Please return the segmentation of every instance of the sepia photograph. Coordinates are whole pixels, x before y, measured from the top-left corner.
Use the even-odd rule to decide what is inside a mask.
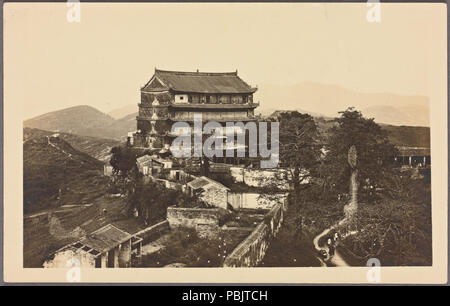
[[[119,273],[130,270],[149,282],[183,280],[183,276],[175,277],[177,272],[214,273],[219,281],[229,272],[234,283],[240,281],[234,271],[264,276],[262,282],[279,281],[284,273],[274,268],[314,268],[314,281],[346,282],[341,273],[351,274],[363,283],[380,283],[383,269],[402,268],[393,279],[421,279],[417,267],[441,271],[446,276],[424,278],[424,282],[447,281],[447,9],[445,4],[361,2],[348,3],[84,3],[75,0],[58,3],[6,3],[3,7],[5,154],[16,162],[5,161],[5,170],[14,169],[14,179],[5,172],[4,181],[14,185],[14,191],[5,185],[5,251],[12,240],[15,267],[24,275],[57,273],[60,282],[112,280],[95,273],[106,271],[128,283],[131,275],[121,278]],[[296,283],[295,276],[286,276],[286,282]],[[7,192],[17,200],[7,200]]]

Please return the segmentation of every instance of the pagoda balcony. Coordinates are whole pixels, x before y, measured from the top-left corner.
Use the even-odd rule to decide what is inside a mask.
[[[225,118],[215,117],[217,118],[207,117],[206,118],[202,117],[203,122],[204,121],[227,122],[243,122],[254,121],[257,119],[253,116],[242,116],[244,117]],[[194,118],[191,116],[172,116],[171,118],[170,116],[170,120],[175,121],[194,122]]]
[[[236,104],[230,103],[178,103],[176,104],[170,104],[169,107],[176,109],[249,109],[258,107],[261,104],[257,103],[250,103],[240,104],[234,103]]]

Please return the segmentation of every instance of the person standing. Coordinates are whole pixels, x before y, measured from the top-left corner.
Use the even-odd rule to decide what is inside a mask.
[[[339,234],[336,232],[334,235],[334,243],[336,243],[339,238]]]
[[[328,245],[330,258],[334,256],[335,250],[335,248],[333,240],[330,237],[327,242]]]

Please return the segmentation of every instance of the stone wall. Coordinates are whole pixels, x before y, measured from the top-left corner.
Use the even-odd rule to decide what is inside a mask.
[[[170,228],[168,220],[163,221],[156,224],[146,228],[134,234],[134,236],[136,236],[143,239],[141,244],[145,244],[155,240],[162,236],[170,231]]]
[[[275,205],[265,216],[264,220],[260,223],[246,239],[239,244],[225,260],[223,266],[226,267],[255,267],[263,260],[266,251],[272,238],[276,235],[283,221],[287,200],[282,203]]]
[[[219,229],[219,221],[221,214],[220,208],[188,208],[172,207],[168,207],[167,212],[167,219],[171,228],[183,227],[187,227],[196,229],[200,236],[206,236],[213,235],[217,233]]]
[[[204,201],[210,205],[217,207],[224,208],[222,209],[227,209],[227,201],[228,195],[227,197],[228,192],[226,188],[219,186],[211,184],[204,187],[203,186],[204,191],[201,195],[200,198]]]

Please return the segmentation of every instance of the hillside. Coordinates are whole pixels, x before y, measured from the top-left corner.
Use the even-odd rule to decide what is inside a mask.
[[[392,125],[380,124],[383,130],[386,130],[388,133],[388,137],[391,143],[397,146],[418,147],[430,147],[430,127],[410,126],[396,126]],[[329,129],[336,125],[336,122],[332,119],[317,117],[316,116],[315,120],[319,130],[322,135],[327,136],[329,132]]]
[[[44,114],[24,121],[24,127],[33,128],[55,132],[61,132],[86,136],[119,140],[125,140],[128,132],[134,131],[136,128],[136,121],[132,122],[127,121],[117,120],[109,116],[90,106],[82,105],[84,106],[77,106],[65,109]]]
[[[54,208],[64,205],[73,205],[86,204],[105,193],[108,181],[102,174],[103,168],[103,163],[85,153],[78,151],[65,140],[57,135],[39,135],[33,136],[29,133],[27,133],[28,138],[23,143],[23,163],[24,209],[24,213],[27,214],[45,209]]]
[[[382,125],[383,129],[388,131],[389,135],[389,140],[394,144],[398,146],[419,147],[430,147],[430,128],[428,127],[402,126]]]
[[[114,145],[116,141],[94,138],[63,133],[56,134],[36,129],[24,129],[24,141],[23,145],[24,167],[23,181],[24,185],[24,233],[23,238],[24,268],[40,267],[47,256],[58,249],[107,224],[111,223],[120,228],[131,233],[143,229],[145,224],[128,216],[127,201],[122,197],[117,197],[108,193],[110,178],[103,176],[103,163],[87,154],[89,152],[102,155],[107,146]],[[78,148],[82,149],[86,152],[81,152]]]
[[[77,150],[87,154],[101,161],[105,162],[110,159],[111,154],[110,152],[112,147],[119,145],[121,142],[116,140],[77,135],[68,133],[58,133],[60,138],[64,140],[70,144],[73,148]],[[24,142],[31,138],[40,137],[50,136],[56,133],[53,132],[41,130],[33,128],[24,128],[23,132],[23,136]]]

